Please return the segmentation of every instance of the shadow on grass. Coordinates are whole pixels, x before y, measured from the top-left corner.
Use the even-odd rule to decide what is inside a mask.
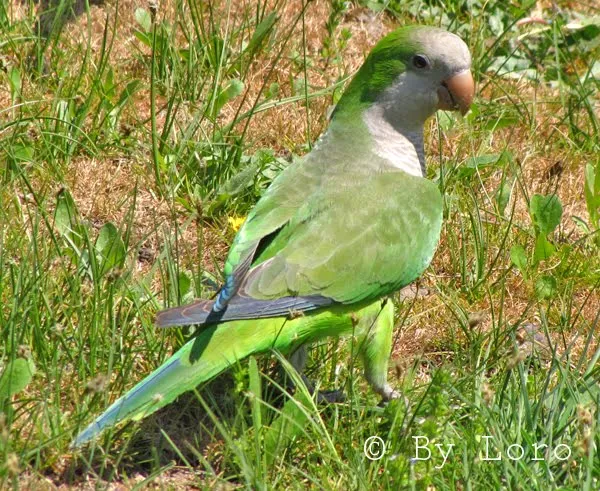
[[[208,467],[218,471],[223,439],[215,424],[196,395],[189,391],[173,402],[138,423],[128,423],[96,443],[84,448],[81,453],[75,454],[62,473],[52,477],[56,485],[78,486],[89,483],[91,477],[106,484],[125,481],[135,476],[137,480],[155,477],[175,467],[179,472],[185,467],[194,472],[197,478]],[[233,421],[239,409],[234,396],[234,381],[232,371],[227,371],[204,386],[199,392],[208,407],[219,419],[227,423]]]
[[[203,386],[198,392],[200,398],[193,392],[184,393],[173,402],[138,423],[129,423],[104,436],[95,444],[85,447],[82,452],[75,454],[62,473],[50,477],[57,486],[66,485],[70,487],[88,486],[91,480],[102,486],[115,483],[127,486],[150,482],[159,476],[170,485],[189,485],[191,481],[204,486],[214,482],[224,469],[226,461],[231,461],[231,452],[217,424],[222,424],[234,439],[245,426],[240,424],[240,418],[246,418],[251,425],[249,407],[244,403],[245,396],[236,393],[236,382],[233,370],[227,370]],[[272,408],[281,408],[287,399],[274,384],[263,384],[262,399]],[[291,383],[282,368],[272,360],[265,360],[269,366],[264,366],[270,377],[283,387],[289,387]]]

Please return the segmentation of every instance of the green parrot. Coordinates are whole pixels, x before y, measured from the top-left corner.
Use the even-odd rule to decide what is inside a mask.
[[[159,327],[199,325],[198,333],[156,370],[110,406],[73,441],[75,448],[93,439],[106,428],[127,420],[140,420],[250,354],[276,350],[289,355],[299,372],[305,362],[303,347],[316,340],[331,336],[354,334],[368,383],[385,401],[399,396],[387,382],[387,367],[391,351],[394,310],[387,296],[414,281],[429,265],[439,240],[442,220],[442,199],[437,186],[425,178],[424,123],[438,109],[467,111],[474,97],[474,82],[470,71],[471,59],[468,48],[459,37],[439,28],[420,26],[398,28],[378,42],[348,86],[333,113],[329,127],[307,156],[283,170],[257,203],[233,240],[224,268],[225,283],[214,300],[204,300],[159,312],[156,321]]]

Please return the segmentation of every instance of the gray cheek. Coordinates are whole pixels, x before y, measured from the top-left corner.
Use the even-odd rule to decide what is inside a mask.
[[[427,112],[433,112],[438,104],[439,96],[436,90],[424,89],[417,92],[416,91],[414,100],[418,108]]]

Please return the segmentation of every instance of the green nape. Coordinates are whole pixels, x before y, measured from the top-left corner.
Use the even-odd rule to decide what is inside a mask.
[[[120,422],[142,419],[168,404],[181,394],[195,388],[201,383],[209,380],[248,355],[273,350],[289,353],[301,345],[322,338],[353,333],[356,337],[359,348],[372,338],[376,323],[380,314],[384,316],[386,325],[393,326],[393,308],[391,302],[377,300],[348,306],[338,305],[294,318],[284,317],[235,321],[206,327],[152,373],[115,402],[99,417],[77,436],[71,447],[79,447],[93,439],[104,430]],[[383,366],[370,367],[374,377],[387,373],[387,354],[384,349],[383,360],[373,360],[378,364],[383,362]]]
[[[423,31],[440,32],[444,31],[435,27],[423,26],[407,26],[395,30],[380,40],[373,49],[346,89],[336,108],[335,113],[353,112],[371,104],[400,74],[404,72],[412,56],[420,50],[420,44],[415,34]]]

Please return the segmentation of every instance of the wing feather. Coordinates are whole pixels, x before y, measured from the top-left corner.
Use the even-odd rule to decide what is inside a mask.
[[[313,196],[312,203],[301,206],[297,213],[282,229],[280,233],[254,262],[240,287],[240,293],[254,298],[269,299],[292,295],[319,295],[341,303],[350,303],[391,293],[416,279],[429,264],[439,240],[442,218],[442,201],[438,188],[430,181],[400,172],[390,172],[369,176],[346,176],[353,184],[322,191],[326,197]]]

